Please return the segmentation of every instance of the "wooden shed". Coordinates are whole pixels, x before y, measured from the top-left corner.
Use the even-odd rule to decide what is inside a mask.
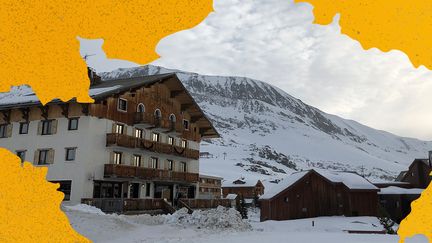
[[[378,197],[377,192],[380,190],[367,180],[357,174],[348,172],[331,172],[319,170],[309,170],[292,174],[280,182],[272,188],[267,189],[264,195],[260,197],[261,213],[261,221],[270,220],[283,220],[305,218],[321,216],[343,215],[348,216],[377,216]]]

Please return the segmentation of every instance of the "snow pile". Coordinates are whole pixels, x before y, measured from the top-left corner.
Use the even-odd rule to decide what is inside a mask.
[[[232,208],[227,208],[220,206],[215,209],[203,210],[195,210],[192,214],[188,214],[187,208],[183,208],[175,212],[174,214],[166,216],[166,223],[184,226],[195,226],[199,228],[212,229],[231,229],[237,231],[243,231],[251,229],[251,225],[247,222],[242,219],[240,213],[236,210]]]
[[[165,223],[166,219],[164,215],[154,215],[154,216],[147,214],[142,214],[138,215],[117,215],[118,218],[132,224],[141,225],[160,225]]]
[[[78,212],[94,214],[101,215],[106,215],[103,211],[96,207],[85,204],[76,204],[78,205],[68,206],[64,206],[66,212],[67,211],[78,211]]]

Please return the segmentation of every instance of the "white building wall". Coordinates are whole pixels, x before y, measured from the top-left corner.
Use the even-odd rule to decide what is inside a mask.
[[[142,155],[142,167],[149,167],[149,161],[152,156],[159,158],[159,168],[164,169],[166,159],[172,159],[175,164],[174,171],[180,171],[180,162],[186,162],[187,166],[187,171],[191,173],[199,173],[199,161],[182,157],[155,153],[143,150],[118,147],[106,147],[106,134],[112,132],[113,121],[89,116],[82,116],[79,120],[78,130],[68,131],[68,118],[58,118],[57,133],[52,135],[38,135],[37,132],[39,121],[30,121],[28,134],[19,134],[19,122],[13,122],[12,136],[8,138],[0,138],[0,146],[8,149],[14,153],[18,150],[26,150],[25,160],[31,162],[36,166],[44,166],[48,167],[47,180],[51,181],[60,180],[72,180],[71,195],[71,200],[63,203],[68,204],[75,204],[80,203],[81,198],[93,198],[93,180],[103,180],[104,164],[110,163],[110,151],[122,151],[124,158],[122,162],[131,165],[133,153]],[[45,148],[55,149],[54,163],[49,165],[37,165],[34,163],[34,155],[36,150]],[[77,147],[76,156],[75,161],[66,161],[65,147]],[[188,141],[188,148],[199,149],[199,143],[192,141]],[[162,143],[167,143],[168,134],[160,133]],[[145,130],[145,138],[150,140],[151,131]],[[127,130],[128,135],[133,135],[133,130],[130,125]],[[180,138],[176,138],[176,144],[179,145],[181,140]],[[154,195],[153,182],[150,195]],[[145,197],[142,192],[141,197]]]

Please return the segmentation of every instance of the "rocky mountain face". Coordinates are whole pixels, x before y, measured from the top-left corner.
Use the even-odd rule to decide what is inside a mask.
[[[421,141],[417,139],[400,137],[383,131],[376,130],[353,121],[328,114],[308,105],[277,88],[264,82],[242,77],[231,77],[209,76],[175,70],[149,65],[143,67],[120,69],[107,73],[100,73],[103,79],[125,78],[171,72],[175,72],[211,120],[221,135],[221,138],[202,141],[201,150],[211,154],[209,158],[202,158],[200,168],[202,173],[222,176],[228,180],[244,177],[263,180],[268,182],[279,180],[291,172],[311,168],[319,168],[333,170],[355,171],[374,180],[393,180],[401,170],[405,170],[415,157],[426,157],[427,151],[432,148],[432,142]]]

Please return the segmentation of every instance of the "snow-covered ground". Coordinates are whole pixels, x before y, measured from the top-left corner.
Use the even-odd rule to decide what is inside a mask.
[[[84,205],[73,206],[64,209],[69,218],[72,225],[77,231],[95,242],[193,242],[206,242],[210,243],[217,242],[249,243],[292,242],[319,242],[323,243],[346,242],[354,243],[373,242],[398,242],[399,238],[395,235],[363,234],[349,234],[344,230],[381,230],[382,228],[377,218],[371,217],[323,217],[307,219],[283,221],[273,221],[259,222],[259,211],[249,211],[249,220],[241,221],[238,214],[235,210],[229,210],[221,208],[208,211],[197,211],[190,215],[181,210],[172,215],[161,215],[157,216],[141,215],[132,216],[103,214],[100,210]],[[410,243],[427,243],[426,237],[417,236],[405,242]],[[314,220],[314,226],[311,225]]]

